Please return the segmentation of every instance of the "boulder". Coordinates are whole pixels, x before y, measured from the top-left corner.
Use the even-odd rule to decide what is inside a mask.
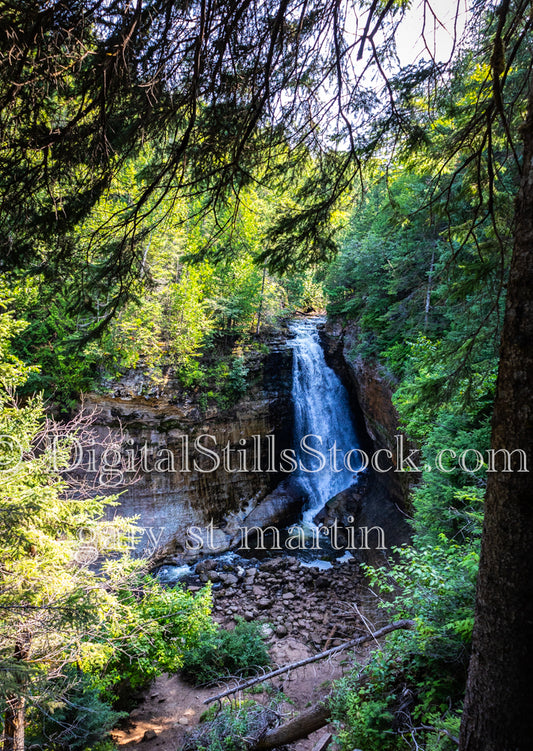
[[[286,566],[286,560],[281,557],[277,557],[266,561],[262,564],[261,569],[261,574],[264,576],[265,573],[277,573]],[[264,578],[269,578],[268,576]]]
[[[227,573],[229,574],[221,574],[220,573],[219,578],[222,583],[227,586],[232,586],[237,584],[238,582],[238,577],[231,573]]]
[[[357,484],[352,485],[331,498],[320,512],[316,514],[313,520],[316,525],[331,528],[336,524],[336,545],[341,546],[346,546],[350,544],[347,528],[358,527],[363,504],[363,499],[366,491],[367,481],[366,476],[361,476]]]
[[[247,540],[248,544],[253,543],[253,530],[247,533],[242,530],[252,530],[256,528],[264,529],[271,526],[281,528],[296,521],[298,517],[305,499],[299,487],[289,478],[280,483],[276,489],[259,502],[239,524],[239,528],[234,530],[232,545],[243,545]]]
[[[215,559],[203,559],[196,564],[195,568],[195,572],[198,574],[207,573],[205,572],[216,570],[218,563]]]

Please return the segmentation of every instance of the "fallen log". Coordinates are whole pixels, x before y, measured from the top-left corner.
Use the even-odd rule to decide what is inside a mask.
[[[330,717],[330,710],[327,700],[317,704],[301,713],[296,717],[281,726],[272,729],[266,732],[255,744],[251,746],[250,751],[267,751],[272,748],[281,747],[294,741],[305,737],[327,724]]]
[[[256,684],[267,680],[294,669],[299,668],[347,649],[356,647],[368,641],[375,640],[395,630],[412,628],[415,624],[415,621],[404,619],[392,623],[380,629],[373,633],[369,633],[340,645],[300,661],[292,663],[265,674],[253,678],[246,682],[233,687],[206,699],[203,703],[206,704],[219,700],[229,695],[246,689]]]

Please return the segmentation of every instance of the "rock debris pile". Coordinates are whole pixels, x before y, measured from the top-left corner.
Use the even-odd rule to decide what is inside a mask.
[[[353,636],[355,630],[364,627],[358,612],[361,577],[356,559],[334,564],[331,568],[326,569],[305,565],[297,559],[286,556],[260,562],[254,559],[248,561],[228,562],[221,559],[207,559],[198,563],[195,569],[201,583],[213,582],[213,616],[218,623],[231,628],[237,617],[262,622],[264,636],[271,641],[293,635],[318,651],[336,645]],[[189,588],[194,590],[200,587],[193,584]]]

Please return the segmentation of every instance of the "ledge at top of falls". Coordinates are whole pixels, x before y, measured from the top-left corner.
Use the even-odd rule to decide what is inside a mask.
[[[254,401],[258,403],[258,409],[267,399],[275,399],[290,392],[292,373],[292,351],[288,344],[288,333],[277,331],[261,337],[260,342],[265,349],[246,353],[247,388],[241,399],[228,407],[221,407],[214,403],[201,407],[202,388],[198,387],[191,389],[184,388],[175,370],[169,366],[165,367],[160,374],[155,375],[151,369],[141,366],[129,369],[117,379],[105,379],[99,392],[87,394],[85,400],[98,405],[100,409],[110,408],[110,418],[125,416],[135,420],[135,413],[140,412],[141,421],[145,412],[148,421],[161,416],[164,424],[166,415],[179,418],[187,425],[202,424],[207,420],[227,419],[245,404],[247,409],[253,408]]]

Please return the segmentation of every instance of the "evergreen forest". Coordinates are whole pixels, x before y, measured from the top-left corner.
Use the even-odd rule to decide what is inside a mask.
[[[397,430],[417,455],[416,468],[405,462],[406,491],[401,510],[409,529],[408,539],[380,562],[358,562],[361,581],[374,596],[380,625],[399,624],[363,650],[345,650],[342,674],[328,685],[316,706],[297,711],[278,696],[252,688],[212,705],[183,742],[163,746],[188,751],[265,751],[269,748],[303,749],[300,738],[327,725],[334,751],[529,751],[533,729],[530,699],[533,670],[533,495],[529,479],[533,422],[533,8],[528,0],[226,0],[0,0],[0,742],[4,751],[112,751],[121,747],[114,730],[123,726],[155,680],[166,674],[218,694],[235,675],[240,683],[274,669],[269,639],[284,632],[242,612],[230,630],[214,618],[219,577],[209,575],[200,586],[170,585],[154,573],[161,560],[137,554],[140,519],[120,512],[125,486],[106,491],[69,467],[75,447],[93,442],[95,417],[80,409],[87,395],[106,404],[132,379],[141,384],[134,398],[154,405],[164,397],[194,413],[197,427],[217,419],[234,425],[262,388],[258,370],[276,347],[290,339],[290,321],[311,319],[344,334],[344,358],[377,379],[390,396]],[[92,560],[86,542],[106,538],[106,556]],[[365,629],[346,634],[345,642],[369,634]],[[334,633],[316,652],[330,649]]]

